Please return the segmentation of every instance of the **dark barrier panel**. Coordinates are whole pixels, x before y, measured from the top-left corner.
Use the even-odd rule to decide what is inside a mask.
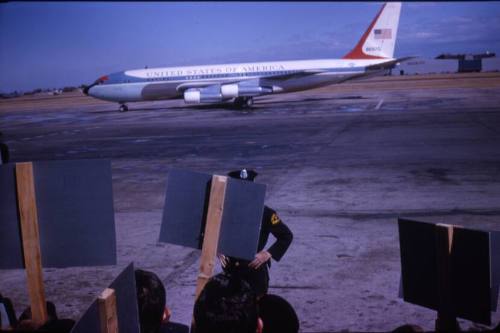
[[[489,325],[491,324],[491,296],[490,279],[491,275],[490,270],[490,250],[489,233],[485,231],[458,228],[454,228],[453,235],[453,243],[451,253],[451,264],[452,302],[457,317],[465,318],[472,321]]]
[[[159,241],[200,249],[202,248],[202,237],[206,221],[210,195],[211,175],[203,174],[187,171],[172,170],[169,175],[167,186],[165,202]],[[257,248],[264,203],[265,191],[265,185],[228,178],[227,182],[218,247],[219,252],[229,256],[250,260],[254,258]]]
[[[434,224],[411,221],[412,220],[398,219],[399,231],[401,260],[403,299],[407,302],[433,309],[437,309],[438,299],[437,282],[435,226]]]
[[[225,199],[218,250],[221,253],[234,257],[249,260],[254,260],[257,250],[264,207],[264,203],[266,186],[262,184],[228,178],[228,182]]]
[[[492,268],[492,275],[491,279],[492,283],[491,298],[492,303],[491,305],[492,311],[497,311],[497,299],[499,291],[500,281],[500,231],[490,232],[490,243],[491,251],[490,264]]]
[[[109,288],[114,289],[116,294],[117,304],[117,312],[119,332],[130,333],[140,332],[137,297],[135,274],[134,266],[132,262],[110,285]]]
[[[116,247],[111,170],[110,161],[100,160],[77,160],[68,161],[33,162],[33,167],[41,251],[43,267],[95,266],[116,264]],[[0,268],[23,268],[21,233],[16,201],[16,191],[15,164],[9,164],[0,166],[0,192],[2,196],[0,203]]]
[[[455,316],[487,325],[491,325],[491,311],[495,311],[497,301],[500,278],[500,236],[498,232],[476,230],[453,226],[451,239],[452,243],[451,249],[445,260],[449,261],[450,273],[446,276],[439,275],[438,266],[444,262],[438,262],[438,241],[437,236],[438,228],[444,228],[435,224],[398,219],[400,242],[403,297],[405,301],[439,311],[444,309],[439,309],[440,286],[439,282],[442,278],[444,283],[451,286],[451,300],[447,303],[452,305],[451,311]]]
[[[212,176],[207,174],[198,173],[178,170],[172,170],[169,174],[166,192],[164,208],[160,233],[159,241],[169,243],[200,249],[202,241],[200,237],[203,231],[206,218]]]
[[[115,291],[118,323],[119,333],[140,333],[140,328],[138,310],[134,266],[131,262],[110,285],[109,287]],[[85,333],[94,332],[98,333],[101,329],[99,313],[98,300],[95,300],[72,329],[71,333]]]
[[[0,166],[0,269],[14,269],[23,268],[23,258],[21,234],[17,205],[16,192],[15,164],[5,164]]]

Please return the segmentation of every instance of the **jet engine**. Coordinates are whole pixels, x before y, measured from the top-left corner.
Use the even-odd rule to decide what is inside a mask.
[[[184,100],[186,104],[214,103],[221,102],[223,99],[220,93],[211,91],[206,91],[202,89],[189,89],[184,92]]]
[[[222,98],[248,97],[256,96],[273,92],[273,89],[271,87],[253,86],[248,86],[237,84],[225,84],[227,85],[222,85],[220,90],[221,92]]]

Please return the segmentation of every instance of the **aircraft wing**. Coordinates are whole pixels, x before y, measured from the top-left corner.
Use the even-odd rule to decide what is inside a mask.
[[[180,84],[176,89],[178,92],[182,92],[188,89],[195,88],[209,88],[228,84],[243,83],[249,83],[253,80],[258,82],[259,79],[269,79],[275,81],[284,81],[289,79],[293,79],[325,72],[324,70],[301,70],[292,73],[271,75],[263,75],[257,78],[253,77],[249,78],[236,78],[235,80],[227,81],[223,83],[214,83],[213,81],[189,82]],[[258,83],[255,84],[258,85]]]
[[[337,82],[337,83],[341,83],[349,81],[362,80],[370,78],[376,76],[378,76],[385,71],[392,69],[398,63],[411,59],[416,58],[415,56],[408,57],[398,58],[374,65],[372,65],[365,67],[365,71],[361,73],[347,76]]]
[[[264,76],[261,78],[266,79],[270,79],[278,81],[284,81],[290,79],[294,79],[321,73],[326,72],[326,70],[302,70],[291,73]]]
[[[200,81],[202,82],[189,82],[183,83],[177,86],[176,89],[179,92],[183,92],[186,90],[193,88],[199,88],[199,89],[203,88],[214,87],[214,88],[221,85],[220,83],[216,83],[209,81],[205,81],[207,82]]]

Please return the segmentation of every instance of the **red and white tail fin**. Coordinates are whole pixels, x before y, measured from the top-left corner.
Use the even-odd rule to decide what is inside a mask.
[[[390,2],[385,4],[372,22],[361,38],[355,48],[343,57],[345,59],[376,59],[393,58],[396,39],[398,27],[401,8],[401,2]]]

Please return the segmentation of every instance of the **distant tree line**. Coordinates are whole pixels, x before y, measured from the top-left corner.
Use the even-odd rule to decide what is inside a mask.
[[[73,86],[67,86],[62,88],[44,89],[39,88],[29,91],[19,91],[15,90],[15,91],[7,93],[0,93],[0,98],[5,99],[17,97],[22,96],[27,96],[36,94],[45,93],[53,95],[58,95],[62,93],[71,92],[75,91],[79,89],[83,89],[86,85],[81,85],[77,87]]]

